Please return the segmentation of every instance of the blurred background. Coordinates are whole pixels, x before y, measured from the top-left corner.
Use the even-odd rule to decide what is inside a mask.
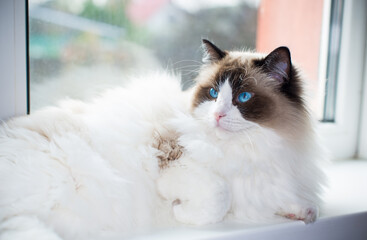
[[[184,88],[190,86],[201,61],[201,51],[200,46],[202,38],[209,38],[224,49],[243,47],[255,49],[258,1],[231,0],[227,1],[135,0],[29,0],[29,47],[31,87],[31,110],[55,103],[60,99],[66,97],[76,98],[85,100],[110,87],[123,84],[125,79],[132,75],[162,69],[181,74]]]
[[[191,86],[201,63],[201,38],[207,38],[223,49],[232,50],[257,50],[266,54],[282,44],[290,47],[293,59],[304,71],[309,86],[312,90],[310,98],[313,110],[321,116],[323,101],[324,80],[319,77],[323,1],[260,0],[121,0],[29,0],[28,4],[29,14],[29,52],[30,98],[31,112],[43,106],[56,104],[60,99],[69,98],[88,100],[108,88],[122,85],[130,76],[158,70],[166,70],[182,75],[183,89]]]

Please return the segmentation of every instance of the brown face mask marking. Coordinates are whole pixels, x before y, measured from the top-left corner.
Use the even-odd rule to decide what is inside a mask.
[[[289,49],[285,47],[279,47],[265,57],[257,57],[243,52],[244,59],[237,54],[232,55],[231,52],[223,51],[207,40],[203,43],[206,49],[211,49],[205,52],[207,59],[212,59],[203,66],[197,79],[197,83],[194,93],[192,105],[194,109],[204,102],[216,100],[209,96],[209,91],[212,87],[218,90],[218,88],[224,81],[228,80],[232,88],[232,104],[237,107],[244,119],[257,123],[264,126],[279,129],[287,128],[285,125],[293,126],[302,125],[302,118],[308,119],[307,112],[303,98],[302,81],[296,69],[292,64]],[[249,92],[253,94],[250,100],[244,103],[237,102],[238,95],[243,92]],[[292,121],[301,121],[298,124]]]

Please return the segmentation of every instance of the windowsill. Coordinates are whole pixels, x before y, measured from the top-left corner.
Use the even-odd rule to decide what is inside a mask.
[[[325,193],[324,201],[324,205],[321,210],[321,217],[313,224],[306,225],[302,222],[298,221],[269,225],[254,225],[250,226],[238,223],[228,222],[201,227],[184,227],[168,229],[151,233],[147,235],[136,236],[131,239],[151,239],[149,240],[181,239],[244,239],[248,240],[253,239],[280,239],[284,240],[291,239],[307,239],[320,240],[329,239],[333,240],[338,239],[351,239],[356,240],[361,239],[367,239],[367,160],[336,161],[328,168],[327,173],[329,183],[329,187]]]

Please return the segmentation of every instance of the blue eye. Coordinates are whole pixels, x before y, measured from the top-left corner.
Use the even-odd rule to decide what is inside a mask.
[[[239,102],[242,103],[247,102],[252,96],[252,94],[248,92],[241,92],[243,93],[239,94],[238,99]]]
[[[213,88],[211,88],[209,92],[210,96],[213,98],[217,98],[218,96],[218,92]]]

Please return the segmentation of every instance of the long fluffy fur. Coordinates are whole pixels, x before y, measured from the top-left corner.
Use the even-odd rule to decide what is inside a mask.
[[[168,210],[162,209],[158,194],[155,189],[155,183],[160,171],[157,158],[158,150],[152,147],[152,136],[154,131],[166,132],[164,121],[172,116],[175,111],[181,111],[186,107],[178,80],[166,74],[153,74],[147,79],[137,79],[128,87],[111,90],[90,104],[70,100],[62,103],[60,107],[50,107],[27,116],[13,119],[2,126],[0,130],[0,215],[2,239],[30,239],[24,222],[45,223],[64,239],[88,239],[91,235],[95,239],[104,239],[105,235],[123,233],[153,225],[159,225],[167,219]],[[20,237],[24,230],[24,237],[9,238],[7,221],[16,222],[18,216],[23,216],[19,223],[11,225]],[[38,237],[49,233],[45,231],[39,231]]]
[[[272,221],[281,218],[275,214],[286,216],[290,213],[302,216],[311,208],[315,207],[319,200],[321,174],[316,163],[319,156],[318,146],[312,134],[306,135],[298,142],[283,137],[275,131],[260,127],[255,131],[230,134],[216,131],[201,116],[205,116],[205,106],[198,107],[191,115],[189,97],[192,92],[181,92],[177,78],[166,74],[157,74],[141,80],[135,79],[130,87],[111,90],[90,104],[69,100],[56,107],[50,107],[27,116],[14,119],[3,124],[0,130],[0,240],[33,239],[114,239],[150,227],[174,225],[177,221],[189,224],[204,224],[218,222],[226,218],[234,218],[247,221]],[[183,150],[182,156],[164,169],[160,168],[159,149],[154,148],[157,131],[162,137],[175,133],[172,137]]]

